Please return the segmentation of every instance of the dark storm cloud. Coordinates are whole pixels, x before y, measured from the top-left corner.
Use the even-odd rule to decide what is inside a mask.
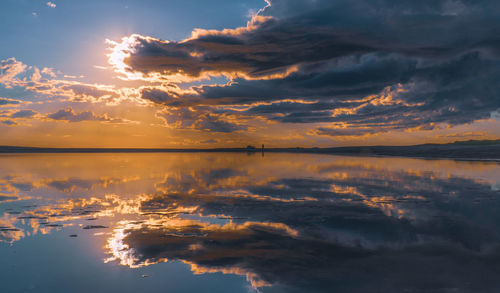
[[[273,0],[267,7],[259,12],[246,27],[233,30],[217,31],[196,30],[190,39],[180,42],[166,42],[152,38],[135,35],[132,55],[124,61],[129,71],[168,76],[173,74],[193,78],[208,75],[224,74],[232,78],[232,83],[222,86],[201,86],[193,88],[194,92],[182,93],[166,90],[142,90],[142,98],[173,107],[194,107],[198,105],[235,105],[293,99],[320,101],[315,105],[292,109],[289,102],[277,103],[272,106],[258,106],[242,113],[251,116],[262,116],[276,121],[298,123],[339,122],[369,125],[375,121],[386,126],[368,131],[360,131],[359,134],[414,127],[432,128],[431,124],[442,123],[456,125],[487,118],[500,107],[500,87],[497,82],[500,77],[500,3],[491,0],[475,1],[442,0],[434,1],[325,1],[295,1]],[[407,103],[393,105],[373,104],[348,115],[332,115],[328,112],[339,102],[380,94],[390,88],[395,89],[400,87],[406,90],[392,92],[393,99]],[[344,105],[353,109],[357,104]]]
[[[316,64],[305,70],[291,74],[286,78],[256,81],[241,79],[236,79],[231,86],[206,86],[197,88],[198,94],[207,100],[220,99],[220,104],[228,103],[243,103],[291,98],[322,99],[329,99],[334,98],[338,100],[349,98],[357,98],[381,92],[386,86],[408,82],[415,70],[418,61],[407,59],[401,60],[398,56],[392,55],[381,56],[367,55],[360,58],[348,58],[340,65],[336,62],[325,64]]]
[[[428,124],[447,123],[453,125],[468,123],[475,120],[489,118],[492,112],[500,107],[500,87],[496,81],[500,78],[500,62],[482,58],[481,52],[473,52],[445,61],[406,60],[400,64],[394,56],[362,58],[364,63],[326,72],[306,74],[297,73],[283,79],[252,81],[240,79],[230,86],[207,86],[198,88],[199,96],[172,97],[165,94],[142,97],[174,107],[183,105],[204,104],[226,105],[257,102],[278,101],[270,105],[259,105],[238,113],[251,116],[257,115],[282,122],[303,123],[334,122],[346,122],[350,124],[363,124],[369,128],[375,122],[385,126],[378,130],[404,129],[415,127],[429,127]],[[398,86],[390,87],[392,99],[402,103],[380,104],[353,100],[369,95],[383,93],[384,87],[401,84],[404,91],[397,92]],[[279,102],[280,97],[320,101],[310,104],[291,102]],[[359,107],[353,113],[333,115],[331,111],[341,108],[352,109]],[[374,127],[370,133],[380,132]]]
[[[198,76],[203,72],[242,72],[252,77],[261,77],[282,71],[288,66],[326,61],[341,57],[380,52],[397,53],[409,56],[423,57],[427,58],[448,56],[478,48],[495,49],[498,41],[497,37],[499,21],[494,12],[500,8],[494,1],[463,2],[443,1],[422,1],[418,3],[407,1],[395,3],[388,1],[292,1],[274,0],[259,16],[269,16],[273,18],[263,20],[257,17],[244,29],[229,31],[197,31],[191,39],[181,42],[162,42],[151,38],[137,37],[136,52],[125,62],[135,71],[146,72],[159,72],[164,74],[181,73],[191,76]],[[464,8],[453,10],[453,3]]]

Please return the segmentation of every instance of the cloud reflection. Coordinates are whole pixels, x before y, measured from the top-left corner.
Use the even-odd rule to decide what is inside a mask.
[[[0,158],[3,163],[0,169],[1,189],[12,201],[0,203],[0,241],[12,243],[30,235],[61,230],[67,225],[102,227],[107,238],[105,250],[108,255],[106,261],[135,268],[170,261],[180,261],[188,264],[194,274],[215,273],[244,275],[254,288],[262,291],[273,290],[288,292],[329,292],[336,289],[345,292],[362,292],[374,289],[385,292],[449,292],[489,292],[500,288],[497,278],[500,250],[498,185],[499,163],[439,161],[393,158],[356,158],[316,155],[270,154],[263,158],[238,154],[121,154],[86,160],[78,155],[59,156],[56,160],[49,156],[31,157],[31,164],[21,166],[22,158]]]

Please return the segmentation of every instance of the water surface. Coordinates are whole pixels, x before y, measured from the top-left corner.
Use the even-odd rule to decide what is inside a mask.
[[[354,157],[305,154],[183,153],[155,154],[32,154],[0,155],[0,292],[498,292],[500,288],[500,164],[493,162],[467,162],[394,158]]]

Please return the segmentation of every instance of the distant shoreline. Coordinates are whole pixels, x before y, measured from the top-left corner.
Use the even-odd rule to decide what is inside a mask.
[[[500,140],[495,141],[479,141],[459,142],[448,144],[428,144],[409,146],[365,146],[343,147],[319,148],[268,148],[264,149],[264,153],[310,153],[340,155],[375,156],[391,156],[421,158],[435,158],[469,160],[500,160]],[[209,149],[193,148],[177,149],[171,148],[50,148],[7,146],[0,146],[0,154],[35,153],[145,153],[220,153],[224,152],[247,153],[262,153],[262,148],[215,148]]]

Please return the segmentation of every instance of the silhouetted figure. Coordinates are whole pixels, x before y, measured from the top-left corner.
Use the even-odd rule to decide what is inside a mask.
[[[264,155],[264,144],[262,144],[262,146],[261,151],[263,157]]]

